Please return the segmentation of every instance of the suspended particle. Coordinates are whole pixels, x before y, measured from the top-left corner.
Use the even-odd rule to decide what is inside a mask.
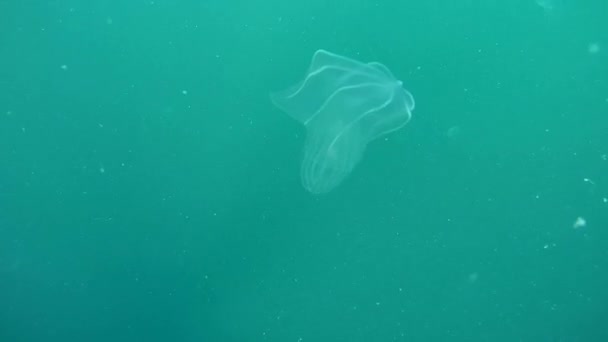
[[[586,220],[582,217],[578,216],[580,217],[577,217],[573,224],[573,227],[574,229],[578,229],[586,226]]]

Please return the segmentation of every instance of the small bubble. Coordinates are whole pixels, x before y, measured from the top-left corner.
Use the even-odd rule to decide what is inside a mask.
[[[67,70],[68,68],[68,66],[64,64],[59,67],[63,70]]]
[[[188,93],[188,91],[187,90],[183,90],[180,92],[184,95],[187,95]]]
[[[591,54],[596,54],[600,51],[600,47],[599,43],[595,42],[594,43],[590,43],[588,46],[588,52]]]
[[[478,273],[476,272],[474,272],[468,275],[468,281],[471,283],[473,283],[477,281],[479,277]]]

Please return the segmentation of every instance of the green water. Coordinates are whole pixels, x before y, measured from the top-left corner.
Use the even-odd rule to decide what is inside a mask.
[[[294,341],[608,341],[608,2],[601,0],[428,1],[390,0],[229,1],[223,0],[41,1],[1,0],[0,5],[0,341]],[[361,163],[339,187],[323,197],[306,193],[299,179],[305,128],[273,106],[268,94],[302,78],[314,51],[321,48],[365,62],[378,61],[388,66],[417,100],[412,120],[402,129],[370,144]]]

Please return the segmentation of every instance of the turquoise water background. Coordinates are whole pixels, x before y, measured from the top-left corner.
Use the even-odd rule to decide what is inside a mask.
[[[38,1],[0,0],[0,341],[294,341],[608,341],[608,15],[608,2],[603,0],[423,1],[390,0],[228,1],[224,0]],[[378,61],[388,66],[417,100],[409,125],[370,144],[362,161],[340,187],[321,197],[302,189],[299,172],[306,129],[272,105],[268,94],[302,78],[314,51],[321,48],[365,62]]]

